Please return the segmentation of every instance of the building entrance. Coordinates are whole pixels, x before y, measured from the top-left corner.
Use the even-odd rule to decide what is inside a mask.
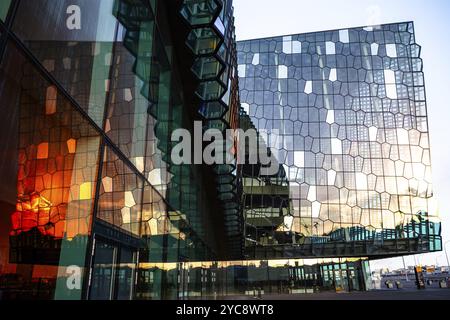
[[[135,280],[136,260],[137,253],[129,248],[100,239],[96,239],[94,249],[94,258],[91,273],[91,281],[89,289],[89,298],[93,300],[133,300]]]

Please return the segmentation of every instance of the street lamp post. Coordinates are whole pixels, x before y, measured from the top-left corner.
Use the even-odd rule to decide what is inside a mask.
[[[406,267],[404,256],[402,256],[403,264],[405,270],[405,274],[406,282],[409,282],[408,275],[408,269]]]
[[[449,240],[445,242],[444,245],[444,250],[447,262],[447,269],[449,273],[450,271],[450,266],[449,259],[446,248],[447,243],[449,243],[450,241],[450,240]]]

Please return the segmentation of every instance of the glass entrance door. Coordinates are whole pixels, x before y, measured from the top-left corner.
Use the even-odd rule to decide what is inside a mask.
[[[349,291],[359,291],[360,289],[359,284],[359,280],[357,270],[356,271],[353,267],[348,270],[349,286]]]
[[[119,258],[117,266],[116,279],[116,300],[131,300],[133,297],[133,293],[135,281],[136,259],[136,253],[131,250],[127,248],[121,248],[120,251]]]
[[[95,243],[93,264],[92,267],[92,277],[89,294],[89,299],[94,300],[131,300],[134,294],[136,262],[136,252],[129,248],[98,239],[96,239]]]
[[[117,252],[117,248],[114,246],[100,241],[96,241],[95,245],[94,258],[92,270],[92,281],[90,289],[90,300],[109,300],[113,299],[115,264]]]

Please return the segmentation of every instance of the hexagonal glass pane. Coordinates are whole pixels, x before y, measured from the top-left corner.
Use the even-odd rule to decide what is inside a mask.
[[[219,81],[208,81],[204,82],[201,82],[196,92],[196,93],[202,100],[209,101],[217,100],[225,93],[226,89]]]
[[[192,25],[200,25],[207,24],[211,23],[221,9],[221,7],[216,0],[184,0],[184,2],[180,12],[183,17]]]
[[[197,58],[191,70],[196,76],[200,80],[214,79],[224,70],[224,66],[218,59],[213,56],[203,57]]]
[[[212,53],[216,51],[220,43],[223,39],[213,29],[209,27],[203,28],[198,28],[191,30],[187,38],[186,43],[187,45],[192,51],[195,55],[201,55],[208,54]]]
[[[223,116],[228,110],[228,106],[220,102],[210,102],[206,103],[203,103],[199,109],[199,113],[206,119],[221,119]]]

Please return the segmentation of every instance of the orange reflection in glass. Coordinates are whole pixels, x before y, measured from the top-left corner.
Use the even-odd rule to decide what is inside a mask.
[[[16,210],[12,216],[12,230],[11,235],[19,235],[20,233],[29,231],[36,227],[41,234],[55,237],[56,238],[63,238],[64,234],[65,224],[64,220],[65,210],[61,208],[63,212],[60,212],[59,207],[52,206],[52,203],[47,199],[38,193],[35,192],[29,195],[20,195],[16,206]]]
[[[37,159],[46,159],[48,158],[49,148],[49,144],[45,142],[38,145],[37,154]]]
[[[74,154],[76,152],[76,148],[77,142],[75,139],[71,139],[67,140],[67,143],[68,151],[70,154]]]
[[[47,88],[46,95],[46,115],[51,115],[57,112],[57,88],[54,86],[50,86]]]

